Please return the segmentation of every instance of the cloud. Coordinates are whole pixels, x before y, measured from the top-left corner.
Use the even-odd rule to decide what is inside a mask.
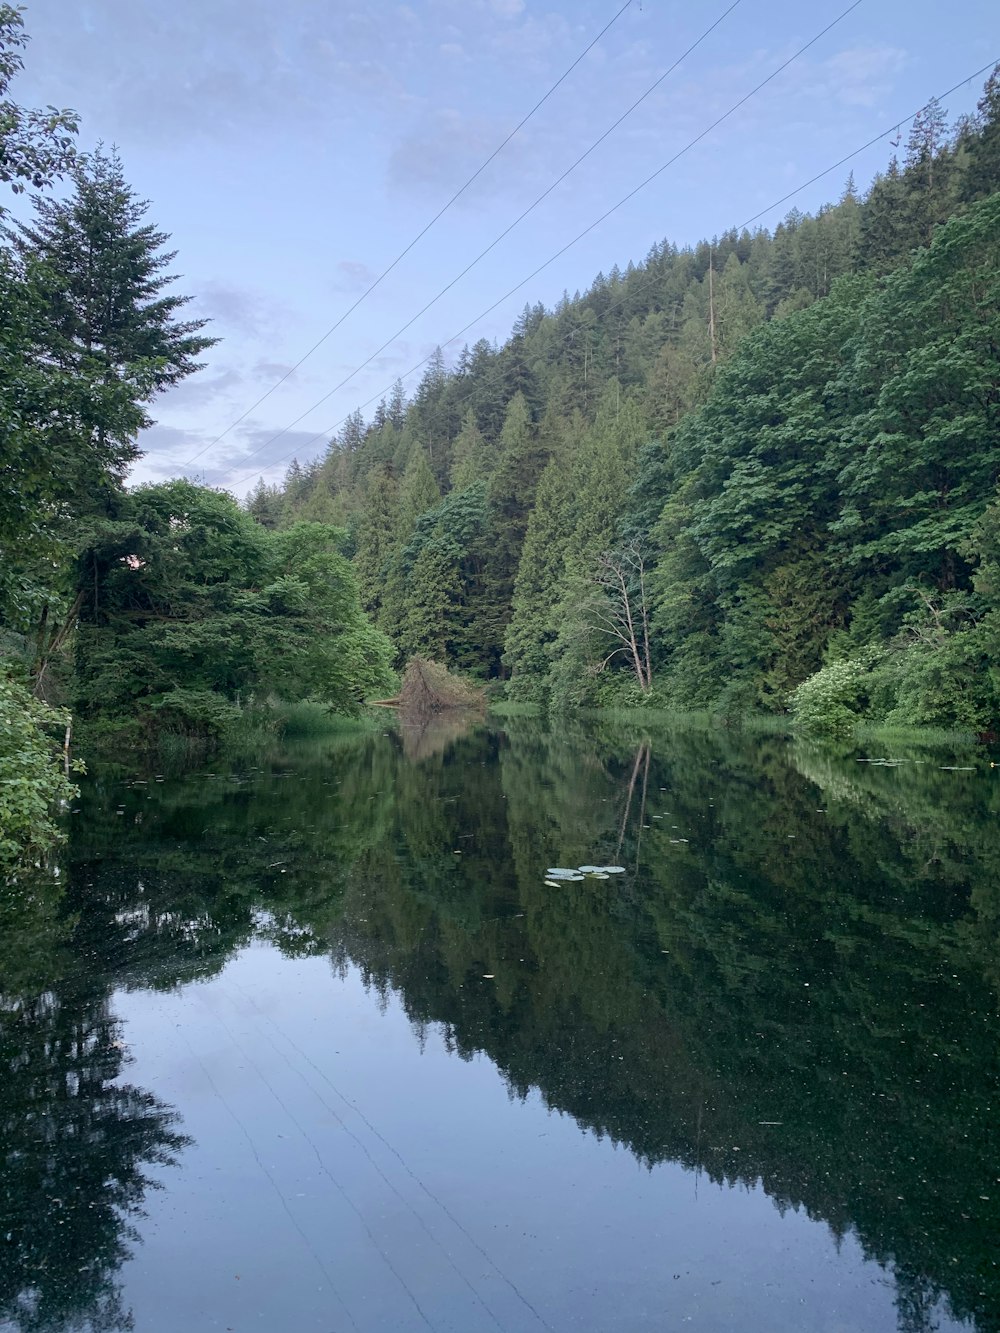
[[[276,428],[252,425],[240,430],[238,440],[219,463],[216,472],[229,478],[225,485],[241,486],[253,483],[258,475],[280,467],[283,471],[294,457],[303,463],[322,454],[326,446],[326,433],[313,430],[290,430],[278,436]]]
[[[278,428],[251,424],[234,432],[216,446],[201,453],[215,437],[210,433],[158,423],[140,434],[139,443],[145,454],[133,468],[130,478],[131,485],[160,482],[183,475],[199,483],[243,494],[255,484],[259,474],[271,479],[282,476],[293,456],[304,462],[321,455],[325,447],[325,437],[306,430],[291,430],[275,439]]]
[[[354,260],[340,260],[335,267],[337,276],[332,283],[333,291],[351,294],[365,291],[376,281],[378,274],[362,261]]]
[[[428,192],[452,191],[458,188],[498,146],[510,131],[510,127],[486,117],[470,117],[450,107],[436,111],[423,118],[413,131],[396,143],[388,162],[388,180],[390,187],[405,191]],[[524,143],[515,138],[503,151],[506,181],[499,182],[497,188],[509,193],[509,177],[513,166],[515,173],[519,162],[524,163]],[[477,184],[477,195],[485,182],[481,179]]]
[[[170,409],[185,409],[205,406],[243,384],[243,377],[234,367],[220,369],[215,372],[206,369],[188,378],[171,388],[160,402],[170,405]]]
[[[496,15],[502,18],[514,18],[520,15],[525,9],[525,0],[489,0],[490,8]]]
[[[286,121],[297,113],[330,123],[356,102],[359,87],[383,98],[406,95],[391,70],[405,53],[410,27],[400,15],[398,36],[377,11],[379,6],[313,3],[276,7],[268,0],[174,0],[169,4],[116,0],[88,0],[87,5],[67,6],[64,0],[37,0],[30,17],[35,49],[44,54],[44,66],[27,77],[43,92],[39,100],[87,106],[88,118],[130,141],[174,145],[183,138],[233,139]],[[330,78],[331,58],[344,78]]]
[[[849,106],[868,107],[876,105],[893,88],[897,75],[901,73],[907,62],[907,53],[902,49],[886,45],[854,46],[838,53],[828,59],[821,68],[830,94]]]
[[[200,317],[207,316],[225,330],[251,337],[257,337],[273,333],[275,328],[286,323],[290,315],[289,309],[265,293],[250,287],[218,281],[210,281],[201,283],[194,295],[192,303]]]
[[[275,362],[260,360],[253,365],[251,373],[254,377],[271,380],[277,380],[287,377],[292,378],[294,367],[289,363]]]
[[[129,480],[134,484],[162,480],[179,475],[185,462],[204,447],[212,437],[204,435],[199,432],[157,423],[141,433],[138,438],[139,447],[143,450],[143,456],[134,467]]]

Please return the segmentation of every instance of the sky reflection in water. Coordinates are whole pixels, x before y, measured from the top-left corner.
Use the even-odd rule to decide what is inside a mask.
[[[830,1330],[998,1329],[995,1011],[1000,850],[996,780],[983,757],[898,754],[908,762],[890,769],[799,747],[712,735],[584,736],[513,721],[506,730],[406,745],[391,736],[311,746],[171,777],[99,772],[88,784],[55,880],[4,897],[0,951],[0,1121],[6,1166],[0,1185],[0,1329],[38,1330],[306,1329]],[[624,877],[545,887],[546,867],[622,863]],[[966,775],[938,765],[972,762]]]

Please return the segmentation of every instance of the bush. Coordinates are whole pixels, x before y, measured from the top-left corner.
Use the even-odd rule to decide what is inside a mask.
[[[871,661],[866,659],[849,659],[828,664],[801,683],[790,696],[789,704],[795,730],[814,735],[849,735],[855,725],[866,713],[873,684]]]
[[[57,806],[78,794],[78,790],[66,776],[59,746],[53,732],[65,732],[70,716],[35,699],[28,690],[0,669],[0,870],[8,870],[41,852],[60,836],[52,815]]]
[[[221,743],[236,726],[241,716],[241,708],[213,690],[177,687],[150,701],[150,713],[155,717],[157,730],[162,730],[213,744]]]

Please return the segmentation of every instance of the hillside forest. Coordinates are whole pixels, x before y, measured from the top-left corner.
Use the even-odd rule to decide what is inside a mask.
[[[886,170],[862,190],[849,178],[838,201],[811,215],[793,211],[773,230],[731,231],[693,245],[667,241],[555,306],[527,305],[503,346],[481,340],[449,361],[435,353],[410,398],[400,383],[367,420],[355,412],[317,460],[293,462],[281,484],[259,483],[245,501],[187,479],[132,488],[126,483],[157,396],[195,372],[214,339],[173,286],[174,257],[114,151],[78,152],[72,111],[23,109],[7,97],[27,43],[20,10],[0,3],[0,181],[31,199],[30,216],[0,219],[0,847],[28,838],[70,777],[51,755],[73,725],[140,747],[166,732],[217,739],[260,703],[312,700],[343,714],[393,687],[394,672],[417,653],[484,681],[512,701],[561,710],[614,705],[727,714],[790,711],[797,727],[836,732],[863,718],[987,731],[1000,726],[1000,68],[988,79],[975,114],[953,125],[933,101],[913,121]]]

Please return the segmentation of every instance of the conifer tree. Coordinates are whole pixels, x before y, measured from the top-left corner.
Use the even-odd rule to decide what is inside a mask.
[[[565,578],[565,556],[573,530],[573,498],[569,472],[562,458],[552,458],[540,480],[514,585],[511,617],[504,638],[504,662],[511,675],[509,690],[511,697],[521,700],[538,700],[545,697],[545,684],[550,664],[548,647],[556,637],[555,615]]]
[[[162,250],[169,237],[144,220],[149,204],[137,198],[125,179],[120,157],[99,150],[73,171],[73,195],[63,201],[36,195],[34,221],[20,224],[8,233],[23,264],[32,271],[47,300],[47,314],[39,331],[47,352],[61,368],[78,371],[96,364],[105,378],[132,379],[139,387],[139,402],[145,402],[199,368],[197,357],[216,341],[201,334],[206,320],[179,320],[178,315],[190,298],[165,291],[175,279],[165,271],[177,253]]]
[[[390,466],[384,465],[370,474],[367,482],[365,502],[360,517],[357,530],[357,546],[354,559],[361,602],[367,612],[375,613],[380,606],[388,564],[396,545],[400,524],[400,505],[399,484]]]
[[[461,431],[453,444],[450,477],[451,488],[459,491],[464,490],[478,481],[489,479],[497,451],[488,446],[476,423],[474,409],[468,408]]]
[[[412,533],[419,517],[434,508],[440,499],[440,493],[424,449],[418,446],[414,448],[401,480],[399,491],[399,513],[397,533],[400,542],[405,543]]]

